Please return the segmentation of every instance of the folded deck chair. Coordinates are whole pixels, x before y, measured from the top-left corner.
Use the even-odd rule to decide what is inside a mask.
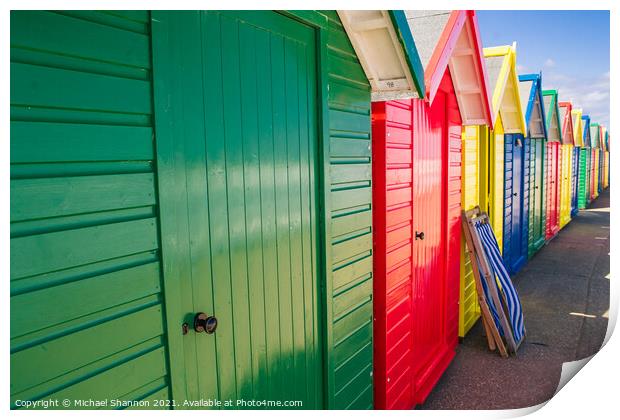
[[[522,308],[520,300],[509,275],[499,251],[499,247],[495,236],[489,223],[480,221],[476,221],[475,226],[482,243],[487,259],[496,278],[499,283],[500,287],[498,291],[506,311],[516,346],[515,351],[519,346],[525,334]]]
[[[476,288],[478,295],[484,329],[486,333],[490,350],[498,349],[502,356],[508,356],[508,352],[515,354],[523,340],[525,333],[522,310],[518,296],[511,281],[500,254],[498,245],[489,222],[488,214],[484,213],[477,206],[470,210],[462,212],[463,229],[472,265]]]

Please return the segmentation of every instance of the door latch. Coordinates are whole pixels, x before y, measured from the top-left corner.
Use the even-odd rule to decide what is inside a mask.
[[[420,232],[416,231],[415,236],[415,240],[421,239],[419,240],[424,240],[424,232]]]
[[[213,316],[209,316],[202,312],[200,312],[195,315],[194,320],[194,330],[199,333],[204,332],[208,334],[213,334],[217,328],[218,323],[217,318]]]

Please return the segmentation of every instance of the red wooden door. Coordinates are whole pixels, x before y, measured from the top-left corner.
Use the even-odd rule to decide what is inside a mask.
[[[427,104],[421,101],[414,101],[414,133],[413,170],[413,228],[414,232],[413,281],[413,367],[412,371],[416,380],[415,388],[421,388],[425,378],[421,375],[441,348],[442,321],[441,316],[443,279],[445,278],[445,268],[443,262],[445,250],[443,214],[445,210],[442,178],[444,139],[446,135],[446,124],[444,116],[446,104],[445,94],[438,94],[428,112],[423,111]]]
[[[556,235],[559,230],[559,221],[560,199],[560,186],[561,182],[560,173],[561,151],[560,143],[554,141],[553,146],[553,174],[552,178],[553,182],[552,209],[552,235]]]
[[[412,226],[414,235],[413,248],[413,277],[412,296],[413,346],[412,350],[415,403],[422,403],[453,357],[458,335],[458,304],[460,248],[461,134],[461,120],[449,73],[447,71],[431,107],[421,100],[413,100],[413,211]]]

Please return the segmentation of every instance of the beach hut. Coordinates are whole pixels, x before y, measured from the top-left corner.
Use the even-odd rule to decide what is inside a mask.
[[[601,125],[601,141],[603,160],[603,166],[602,173],[603,171],[602,180],[602,186],[603,190],[608,188],[609,164],[608,136],[607,130],[605,126]]]
[[[604,186],[605,158],[604,138],[605,128],[601,123],[599,126],[599,164],[598,187],[598,191],[599,195],[604,190]]]
[[[573,185],[573,200],[571,206],[571,217],[574,217],[578,212],[580,208],[579,203],[580,195],[581,197],[580,191],[582,184],[581,178],[585,170],[585,166],[582,169],[582,165],[585,165],[584,155],[585,151],[582,154],[582,149],[584,148],[583,137],[583,124],[581,118],[582,110],[573,108],[571,110],[571,116],[573,129],[574,139],[573,173],[575,181]]]
[[[575,152],[573,128],[571,115],[572,105],[570,102],[559,102],[560,119],[562,135],[561,154],[561,162],[560,211],[560,229],[570,222],[572,205],[576,186],[576,168],[574,168]]]
[[[580,210],[585,208],[586,183],[588,159],[588,153],[584,141],[585,134],[584,131],[584,127],[585,123],[582,118],[582,109],[577,109],[573,108],[571,112],[573,121],[574,137],[575,141],[576,163],[577,173],[576,198],[575,209],[574,207],[570,215],[573,216]]]
[[[523,150],[523,190],[522,188],[524,222],[527,227],[527,250],[526,257],[530,258],[545,244],[546,208],[546,178],[548,168],[546,164],[546,155],[554,153],[554,148],[548,147],[546,122],[542,91],[542,74],[519,75],[519,89],[521,104],[526,121],[527,131],[524,141]],[[513,175],[515,170],[513,166]]]
[[[464,150],[474,146],[478,147],[479,164],[477,165],[478,177],[478,201],[482,210],[488,213],[492,227],[501,250],[503,242],[504,222],[504,180],[505,172],[504,157],[506,140],[510,141],[523,135],[525,131],[525,122],[521,108],[516,71],[516,45],[484,48],[485,64],[488,72],[489,90],[492,95],[492,115],[493,127],[464,127]],[[479,317],[480,312],[471,264],[464,255],[461,272],[459,320],[459,335],[463,338]],[[467,173],[467,183],[471,182],[471,174],[475,172],[472,162],[474,158],[470,150],[464,158],[463,171]],[[475,193],[471,196],[468,191],[476,191],[471,188],[465,188],[464,204],[467,208],[474,199]],[[465,253],[465,244],[462,244],[462,252]]]
[[[605,150],[605,184],[606,188],[608,188],[610,183],[610,136],[608,131],[606,129],[605,133],[605,137],[604,140],[606,152]]]
[[[562,163],[564,159],[563,152],[570,152],[562,148],[562,122],[560,115],[557,90],[545,90],[543,93],[544,106],[546,118],[547,136],[547,142],[545,158],[545,193],[546,209],[545,238],[547,242],[554,237],[558,232],[560,228],[560,216],[561,186],[564,175],[563,170],[568,171],[569,167],[563,168]]]
[[[604,161],[605,157],[604,152],[603,150],[599,150],[599,165],[598,186],[598,191],[599,195],[604,189],[604,183],[603,179],[604,175],[604,165],[605,165]]]
[[[503,251],[502,256],[510,275],[518,272],[526,262],[528,254],[529,220],[529,201],[525,195],[529,184],[529,163],[525,160],[530,157],[526,152],[529,148],[525,137],[528,131],[520,98],[520,86],[515,72],[515,91],[516,99],[514,105],[518,108],[514,115],[523,119],[523,129],[520,133],[504,134],[504,192],[503,227]],[[516,56],[516,44],[509,49],[511,55]],[[541,135],[537,131],[536,135]]]
[[[462,125],[491,125],[491,108],[487,90],[484,62],[476,16],[473,11],[407,11],[406,15],[422,63],[425,90],[415,99],[374,102],[372,108],[373,142],[373,203],[375,314],[375,338],[374,368],[375,404],[377,408],[410,408],[424,400],[452,359],[458,342],[459,279],[461,232],[461,139]]]
[[[583,114],[581,115],[582,125],[583,147],[580,156],[580,164],[583,168],[583,175],[580,169],[580,209],[585,208],[591,203],[592,173],[592,151],[591,144],[590,121],[590,116]]]
[[[11,123],[10,361],[11,403],[44,399],[147,401],[193,403],[248,401],[300,401],[304,408],[364,409],[373,407],[372,337],[371,94],[404,93],[415,88],[410,51],[411,35],[402,12],[366,11],[356,17],[367,19],[351,29],[361,36],[370,26],[378,51],[356,52],[336,11],[12,11],[11,16]]]
[[[592,161],[591,170],[591,186],[590,197],[592,201],[597,198],[599,194],[600,159],[601,155],[600,150],[600,124],[593,122],[590,125],[590,132],[592,156],[591,161]]]

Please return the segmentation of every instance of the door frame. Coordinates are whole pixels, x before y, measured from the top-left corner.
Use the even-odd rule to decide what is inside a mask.
[[[174,48],[167,34],[172,30],[167,16],[171,13],[194,13],[198,11],[158,11],[151,11],[152,34],[151,38],[154,120],[155,132],[153,140],[156,153],[155,163],[160,217],[159,238],[161,249],[164,303],[165,308],[168,374],[171,399],[180,400],[190,399],[188,393],[181,326],[186,316],[182,302],[182,285],[191,275],[187,206],[185,145],[182,130],[175,124],[174,111],[169,103],[170,93],[177,84],[173,67]],[[317,140],[315,170],[317,278],[317,323],[319,346],[317,361],[321,367],[322,378],[317,379],[322,389],[319,396],[320,404],[324,409],[334,405],[335,378],[330,373],[334,371],[333,342],[333,311],[327,291],[332,290],[331,221],[329,138],[328,73],[327,41],[329,32],[327,18],[313,11],[299,11],[278,13],[308,26],[315,31],[316,77],[316,126]]]

